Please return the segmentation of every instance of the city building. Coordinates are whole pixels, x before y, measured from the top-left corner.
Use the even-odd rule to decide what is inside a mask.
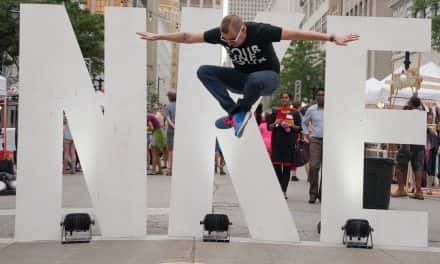
[[[223,6],[223,0],[180,0],[180,3],[181,7],[190,7],[209,8],[222,8]]]
[[[379,0],[344,0],[341,7],[342,15],[347,16],[362,16],[385,17],[392,17],[392,11],[389,7],[387,1]],[[368,63],[367,78],[374,77],[380,80],[387,76],[390,72],[391,68],[392,51],[370,51],[368,54]]]
[[[268,10],[269,6],[273,1],[269,0],[229,0],[228,7],[229,11],[228,9],[229,14],[233,14],[238,15],[242,17],[244,21],[254,21],[256,16],[257,12],[261,11],[265,11]]]
[[[366,16],[387,17],[391,17],[392,11],[389,7],[387,2],[382,0],[303,0],[301,3],[305,17],[302,25],[302,29],[320,32],[327,33],[327,15],[342,16]],[[389,74],[391,67],[391,52],[383,51],[370,51],[368,55],[368,63],[366,77],[369,78],[374,77],[378,79],[382,79]]]
[[[87,9],[91,11],[93,13],[103,14],[104,12],[104,8],[108,6],[121,7],[145,7],[147,0],[86,0],[86,5]]]
[[[392,12],[393,17],[398,17],[407,18],[414,17],[413,11],[411,9],[415,1],[413,0],[389,0],[388,4]],[[437,64],[440,64],[440,56],[438,52],[427,52],[421,54],[420,59],[420,65],[426,64],[431,61]],[[398,67],[403,64],[405,53],[404,51],[397,51],[399,52],[394,52],[392,58],[392,62]],[[419,57],[418,54],[410,53],[410,60],[413,65],[417,65]],[[427,8],[426,13],[426,17],[429,18],[433,15],[430,9],[431,8]],[[419,18],[423,16],[421,11],[418,15]]]
[[[326,22],[328,13],[330,9],[331,3],[336,1],[328,0],[300,0],[300,5],[302,8],[302,12],[305,16],[302,24],[302,29],[320,32],[326,32]]]

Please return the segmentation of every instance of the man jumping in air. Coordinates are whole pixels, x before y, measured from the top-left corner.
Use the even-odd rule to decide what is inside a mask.
[[[343,46],[352,41],[358,40],[360,36],[352,34],[341,36],[320,33],[295,29],[289,29],[262,23],[248,22],[243,22],[242,18],[236,15],[229,15],[224,17],[219,27],[203,32],[180,32],[167,34],[145,33],[136,33],[143,39],[152,41],[159,40],[166,40],[179,43],[199,43],[204,42],[222,45],[227,51],[235,68],[207,65],[200,66],[197,72],[198,77],[207,89],[217,100],[228,115],[217,120],[215,124],[217,128],[224,129],[234,127],[236,136],[240,138],[251,115],[250,108],[262,96],[271,95],[280,84],[280,64],[273,47],[272,42],[279,42],[283,40],[303,40],[330,41]],[[234,93],[242,94],[244,96],[236,102],[230,97],[228,90]]]

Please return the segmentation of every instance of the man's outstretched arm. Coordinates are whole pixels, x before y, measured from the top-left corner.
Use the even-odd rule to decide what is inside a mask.
[[[136,33],[141,39],[153,41],[160,40],[165,40],[174,42],[179,43],[188,43],[186,44],[195,43],[199,43],[204,42],[204,33],[202,32],[181,32],[165,34],[161,34],[146,32],[139,32],[137,33]]]
[[[326,34],[317,32],[310,31],[306,31],[295,29],[289,29],[283,28],[282,33],[281,40],[300,40],[323,41],[332,41],[337,45],[346,46],[348,42],[359,40],[359,36],[355,34],[351,34],[339,36]]]

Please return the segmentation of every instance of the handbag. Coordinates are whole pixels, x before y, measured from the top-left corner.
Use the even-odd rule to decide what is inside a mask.
[[[294,152],[294,163],[296,167],[300,167],[305,165],[305,164],[309,162],[310,158],[309,148],[309,144],[303,140],[299,140],[295,145]]]

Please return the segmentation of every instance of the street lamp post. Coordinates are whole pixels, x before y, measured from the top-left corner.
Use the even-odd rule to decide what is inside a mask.
[[[93,85],[95,89],[95,91],[102,91],[103,85],[102,85],[104,81],[101,77],[97,78],[95,77],[97,76],[94,76],[93,81]]]
[[[159,75],[158,77],[157,82],[157,99],[159,104],[160,100],[160,82],[165,80],[162,78],[161,79]]]
[[[17,21],[18,17],[19,19],[20,12],[19,10],[13,9],[12,8],[9,10],[10,18],[11,16],[12,20]]]
[[[1,65],[0,72],[1,73],[5,72],[4,71],[4,62],[6,54],[6,52],[3,52],[1,55],[1,62],[0,67]]]
[[[294,97],[294,101],[300,101],[301,99],[301,93],[302,81],[300,80],[296,80],[295,83]]]
[[[310,89],[312,94],[310,94],[310,98],[314,99],[313,88],[311,90],[310,80],[311,80],[311,76],[307,74],[305,77],[306,81],[304,87],[305,85],[306,89],[310,91]]]

